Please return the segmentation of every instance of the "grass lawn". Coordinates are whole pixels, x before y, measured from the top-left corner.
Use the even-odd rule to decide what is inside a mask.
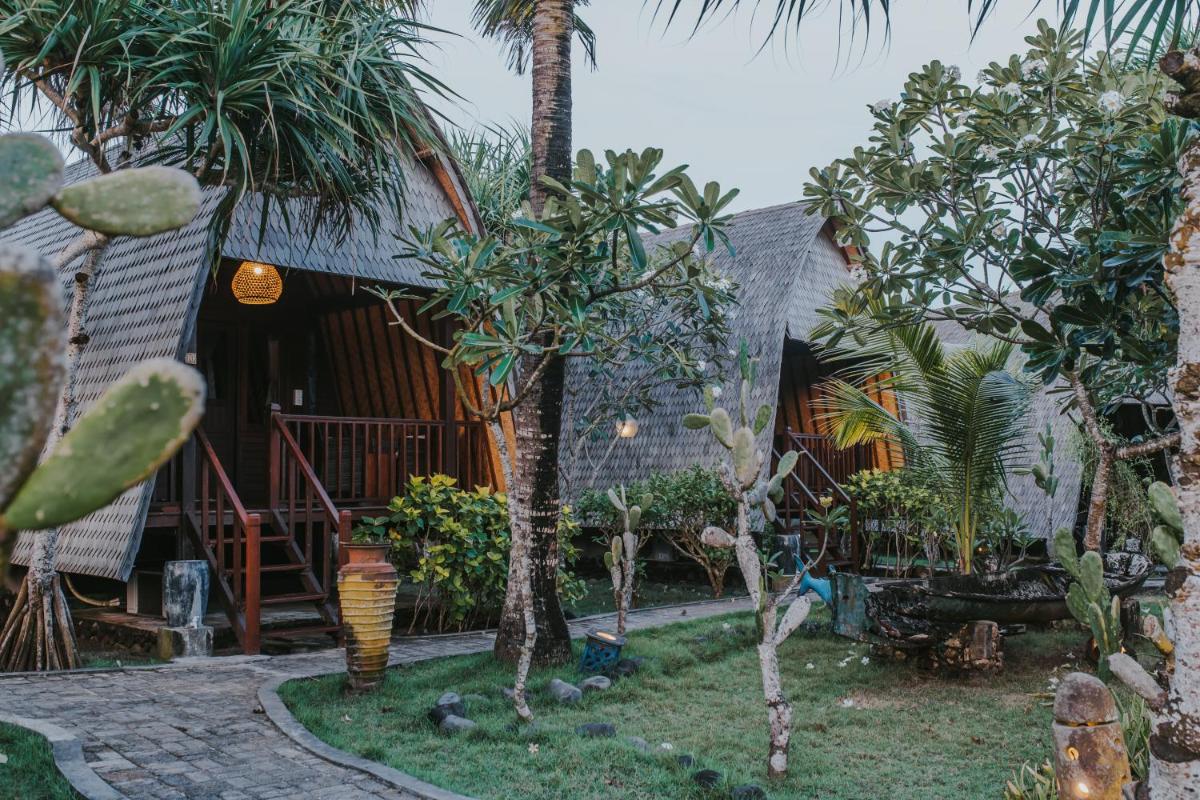
[[[711,587],[706,583],[700,582],[639,580],[637,584],[638,595],[635,600],[636,608],[646,608],[692,602],[713,600]],[[607,577],[585,577],[584,581],[587,591],[585,596],[567,606],[567,610],[577,616],[584,616],[615,612],[611,580]],[[723,598],[745,595],[744,589],[731,580],[734,585],[727,586]]]
[[[1009,639],[1006,670],[994,677],[937,677],[906,664],[865,658],[868,649],[826,632],[827,611],[821,612],[781,648],[785,689],[793,702],[795,715],[790,776],[781,783],[765,786],[766,722],[750,615],[740,614],[632,633],[625,654],[648,657],[639,674],[602,693],[588,694],[578,707],[559,707],[540,690],[552,676],[576,681],[572,666],[538,670],[530,677],[538,729],[531,734],[509,730],[514,715],[498,690],[511,682],[511,673],[485,654],[424,662],[391,670],[381,690],[363,697],[345,696],[342,676],[292,681],[282,688],[282,696],[298,719],[329,744],[387,764],[441,786],[487,800],[519,796],[529,800],[729,797],[730,787],[748,782],[764,785],[770,798],[804,800],[996,800],[1011,770],[1026,760],[1039,762],[1050,753],[1050,710],[1043,693],[1052,672],[1061,676],[1075,664],[1071,652],[1080,650],[1084,634],[1073,629],[1033,632]],[[439,735],[424,714],[440,694],[446,690],[484,695],[467,710],[479,728],[454,740]],[[705,792],[690,780],[692,770],[715,768],[727,778],[719,792]],[[611,739],[581,739],[573,729],[586,722],[614,722],[618,735]],[[642,736],[655,749],[643,754],[623,737]],[[675,762],[680,754],[694,754],[697,766],[685,771]]]
[[[6,800],[77,800],[78,796],[55,767],[49,743],[40,736],[20,728],[0,722],[0,762],[0,797]]]

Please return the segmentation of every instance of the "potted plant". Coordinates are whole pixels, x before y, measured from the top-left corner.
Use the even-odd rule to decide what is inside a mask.
[[[338,576],[339,603],[346,648],[347,671],[351,688],[356,691],[371,690],[382,682],[389,655],[388,651],[394,617],[398,575],[389,558],[391,545],[385,518],[365,518],[353,533],[352,543],[345,545],[346,555]]]

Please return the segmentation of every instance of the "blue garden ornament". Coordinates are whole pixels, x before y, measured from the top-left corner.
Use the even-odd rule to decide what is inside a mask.
[[[588,633],[578,669],[581,674],[608,674],[614,669],[620,657],[622,647],[626,642],[625,637],[603,631],[593,631]]]
[[[800,597],[811,590],[816,593],[826,605],[832,606],[833,600],[831,581],[827,578],[813,578],[811,570],[812,564],[807,565],[803,564],[801,558],[796,556],[796,569],[802,572],[801,580],[798,588]],[[830,572],[834,572],[831,567]]]

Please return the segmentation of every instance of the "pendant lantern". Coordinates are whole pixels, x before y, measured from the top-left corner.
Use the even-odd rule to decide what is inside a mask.
[[[283,288],[281,275],[274,265],[244,260],[239,266],[232,280],[231,286],[234,296],[239,303],[250,305],[266,305],[275,303],[280,298]]]

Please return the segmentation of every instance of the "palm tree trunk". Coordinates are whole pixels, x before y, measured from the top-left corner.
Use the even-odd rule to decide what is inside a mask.
[[[510,559],[510,574],[494,652],[501,661],[518,662],[526,638],[521,587],[531,586],[537,633],[533,662],[539,664],[563,664],[571,658],[569,633],[558,596],[558,528],[560,501],[558,462],[565,370],[562,359],[554,357],[523,402],[514,411],[517,438],[515,476],[508,495],[525,524],[515,525],[512,534],[514,552],[529,552],[530,574],[522,574],[523,559]],[[531,50],[532,104],[531,145],[533,158],[530,197],[535,212],[541,213],[547,194],[539,179],[545,175],[565,183],[570,180],[572,156],[571,131],[571,41],[573,33],[574,0],[537,0]],[[528,363],[521,373],[530,376],[534,367]]]
[[[511,558],[506,596],[493,653],[500,661],[518,663],[526,641],[522,589],[527,585],[532,589],[533,609],[537,628],[533,662],[538,665],[566,663],[571,657],[570,635],[558,596],[558,528],[560,504],[558,478],[558,451],[565,366],[563,359],[552,360],[520,405],[513,411],[516,430],[516,455],[513,481],[507,494],[513,505],[512,551],[519,554],[528,553],[529,558]],[[529,563],[530,575],[522,574],[523,563]]]

